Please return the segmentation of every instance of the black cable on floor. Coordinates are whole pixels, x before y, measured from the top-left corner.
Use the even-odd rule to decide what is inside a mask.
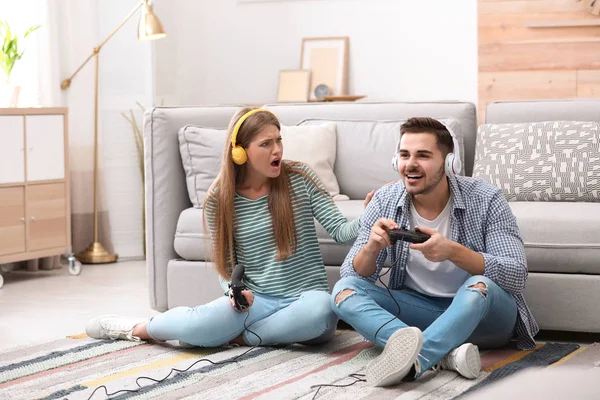
[[[241,357],[245,355],[255,348],[260,346],[262,342],[262,338],[247,327],[246,322],[249,316],[249,310],[244,320],[244,332],[247,331],[256,336],[259,340],[258,344],[251,347],[243,353],[228,360],[218,362],[214,362],[206,358],[201,359],[196,361],[186,368],[187,369],[181,370],[173,367],[170,372],[162,379],[156,379],[146,376],[137,377],[135,382],[138,387],[137,389],[122,389],[112,393],[108,393],[108,388],[104,385],[97,387],[86,400],[90,400],[99,389],[103,388],[107,397],[110,398],[110,397],[120,393],[136,393],[143,388],[138,381],[144,379],[152,381],[156,383],[160,383],[170,377],[173,372],[181,373],[190,370],[195,365],[201,362],[207,362],[213,365],[218,365],[236,362]],[[68,400],[68,398],[63,399]]]
[[[311,389],[318,387],[318,388],[311,400],[314,400],[318,394],[322,387],[340,387],[342,388],[351,386],[359,382],[366,382],[366,380],[362,378],[366,376],[363,374],[351,374],[347,376],[355,379],[355,381],[348,384],[343,384],[345,385],[339,384],[323,384],[311,386]]]

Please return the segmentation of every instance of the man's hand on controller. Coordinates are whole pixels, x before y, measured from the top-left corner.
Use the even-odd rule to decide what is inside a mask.
[[[394,229],[398,229],[398,224],[393,220],[384,218],[380,218],[372,227],[370,236],[366,245],[365,244],[365,248],[368,252],[375,253],[379,253],[383,248],[391,246],[391,241],[389,235],[389,231]]]
[[[421,251],[427,260],[434,262],[441,262],[450,258],[453,248],[453,242],[435,230],[426,228],[417,227],[416,229],[431,236],[428,240],[423,243],[415,244],[410,244],[410,249]]]
[[[247,312],[252,305],[254,300],[254,295],[252,291],[248,290],[243,290],[242,293],[248,303],[248,307],[241,311]],[[230,288],[229,293],[230,303],[234,309],[235,311],[240,312],[235,306],[235,301],[233,297],[232,291]]]

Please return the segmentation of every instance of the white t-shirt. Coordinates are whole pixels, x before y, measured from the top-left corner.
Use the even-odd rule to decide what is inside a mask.
[[[456,266],[455,264],[448,260],[441,262],[433,262],[426,259],[421,251],[409,249],[409,252],[404,283],[408,287],[414,290],[427,295],[437,297],[454,297],[457,291],[470,275],[468,272]],[[410,224],[412,229],[417,226],[436,230],[446,237],[451,239],[450,213],[452,209],[452,198],[450,198],[444,209],[435,220],[431,221],[420,216],[411,202]]]

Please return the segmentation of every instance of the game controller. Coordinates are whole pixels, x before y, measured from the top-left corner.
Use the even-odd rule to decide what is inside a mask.
[[[395,230],[390,230],[389,234],[392,244],[399,240],[411,243],[422,243],[427,241],[431,236],[418,230],[407,230],[402,228]]]
[[[249,304],[242,292],[246,287],[243,282],[243,278],[245,267],[239,264],[235,268],[233,272],[230,286],[232,293],[232,298],[234,299],[235,307],[238,311],[242,311],[249,308]]]

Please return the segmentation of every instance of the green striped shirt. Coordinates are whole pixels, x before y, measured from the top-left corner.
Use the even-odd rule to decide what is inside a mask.
[[[277,261],[277,249],[273,231],[271,215],[268,208],[268,195],[252,200],[236,194],[234,201],[236,215],[234,237],[236,262],[245,266],[245,284],[252,292],[279,297],[295,297],[309,290],[328,290],[326,273],[317,238],[314,220],[315,217],[334,240],[339,243],[350,244],[356,239],[359,227],[359,219],[349,222],[341,213],[329,195],[325,195],[306,177],[297,173],[290,173],[291,192],[296,231],[296,252],[285,261]],[[311,177],[323,191],[327,193],[321,182],[313,171],[307,165],[302,165],[301,170]],[[214,204],[207,204],[207,215],[210,227],[214,219]],[[227,292],[227,283],[221,278],[221,284]]]

